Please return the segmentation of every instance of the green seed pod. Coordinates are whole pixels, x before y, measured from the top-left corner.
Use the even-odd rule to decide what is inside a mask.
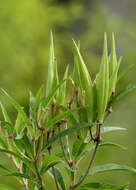
[[[59,104],[63,104],[62,105],[65,103],[66,95],[66,83],[65,83],[60,87],[59,92],[59,97],[58,95],[59,101],[58,99]],[[67,65],[63,78],[63,80],[67,79],[68,77],[69,65]]]
[[[111,52],[109,60],[110,70],[110,79],[112,77],[113,73],[117,72],[115,71],[117,67],[117,58],[116,53],[115,42],[114,33],[112,33],[112,45]],[[114,79],[113,85],[112,88],[112,92],[115,92],[115,87],[117,78],[117,74],[115,74]]]
[[[54,71],[53,84],[53,88],[54,88],[59,84],[59,80],[57,66],[57,61],[55,57],[54,64]],[[58,102],[59,94],[59,89],[58,89],[56,94],[55,97],[57,102]]]
[[[107,44],[107,37],[105,32],[104,41],[104,46],[102,59],[100,67],[100,72],[99,70],[98,76],[96,80],[97,96],[97,102],[98,116],[98,120],[101,124],[103,121],[104,115],[108,100],[109,86],[109,68],[108,61]]]
[[[49,58],[48,71],[48,75],[46,89],[46,98],[48,96],[51,91],[53,86],[54,72],[54,63],[55,59],[54,54],[54,49],[53,36],[51,31],[50,38],[50,47]]]
[[[117,65],[114,72],[113,73],[110,78],[109,85],[109,99],[111,97],[112,93],[116,92],[115,91],[115,89],[117,81],[117,77],[120,65],[121,61],[122,61],[122,57],[120,57]]]
[[[93,121],[93,94],[92,83],[91,78],[85,64],[83,59],[81,55],[78,47],[74,40],[73,40],[76,51],[77,56],[78,60],[78,70],[80,74],[80,77],[82,89],[83,90],[85,91],[85,105],[87,110],[88,118],[89,121]]]

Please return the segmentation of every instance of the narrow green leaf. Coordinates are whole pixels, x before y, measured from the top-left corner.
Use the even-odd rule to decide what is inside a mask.
[[[73,145],[72,150],[72,156],[74,161],[76,161],[78,157],[82,152],[87,144],[85,143],[84,142],[82,139],[76,139]]]
[[[119,127],[110,126],[105,126],[107,127],[103,127],[101,130],[101,134],[113,131],[119,131],[117,130],[123,131],[121,130],[126,131],[128,129]],[[93,135],[94,135],[94,134],[93,133]]]
[[[125,165],[121,165],[112,163],[110,164],[106,164],[98,166],[95,167],[90,170],[89,175],[93,175],[99,173],[107,172],[112,171],[124,171],[131,172],[136,174],[136,169]]]
[[[89,189],[92,188],[90,189],[104,190],[128,190],[126,189],[127,185],[118,185],[105,183],[95,182],[91,182],[93,183],[89,183],[85,184],[78,188],[78,190],[84,190]]]
[[[0,104],[2,111],[5,121],[11,123],[12,125],[12,123],[7,113],[7,112],[4,107],[2,103],[0,101]]]
[[[109,103],[108,107],[109,107],[122,97],[133,90],[136,89],[136,85],[129,85],[127,86],[123,89],[121,90],[114,96],[113,97]]]
[[[38,91],[35,97],[34,104],[34,114],[36,119],[36,113],[38,117],[38,119],[37,117],[38,121],[39,121],[41,117],[42,113],[42,102],[44,98],[44,91],[43,84],[40,89]]]
[[[81,129],[86,128],[92,124],[89,123],[81,123],[83,124],[79,124],[64,130],[56,135],[52,138],[43,146],[42,151],[43,151],[49,147],[47,146],[49,146],[60,138],[69,134],[77,131]]]
[[[135,65],[136,64],[130,64],[124,69],[123,70],[119,75],[117,79],[117,83],[118,82],[131,70]]]
[[[54,167],[57,180],[60,186],[61,190],[66,190],[66,188],[64,180],[62,175],[59,169],[55,167]],[[54,179],[54,177],[52,173],[52,169],[50,168],[48,171],[52,178]]]
[[[34,135],[34,133],[36,129],[36,111],[34,109],[34,104],[35,98],[31,91],[30,92],[30,98],[29,102],[30,100],[29,107],[29,117],[31,121],[32,125],[31,130],[30,127],[28,127],[29,131],[29,132],[32,138]]]
[[[20,160],[21,160],[30,168],[31,167],[31,163],[28,159],[24,158],[20,155],[12,151],[5,149],[1,149],[0,147],[0,152],[2,152],[12,155]]]
[[[78,108],[74,108],[70,110],[69,110],[58,115],[52,119],[50,120],[46,123],[45,122],[45,127],[46,129],[50,127],[51,126],[52,126],[62,119],[65,118],[66,118],[72,113],[79,110]]]
[[[0,165],[0,169],[2,169],[9,172],[10,170],[1,164]]]
[[[85,92],[85,105],[87,109],[88,117],[89,121],[92,122],[93,120],[93,94],[92,83],[91,78],[88,71],[83,59],[81,55],[78,47],[74,40],[73,40],[77,55],[78,59],[79,59],[78,64],[78,68],[80,75],[81,83],[82,87]]]
[[[10,187],[6,185],[0,184],[0,190],[15,190],[15,188]]]
[[[30,170],[29,169],[23,161],[22,166],[22,173],[27,173],[25,174],[29,173]]]
[[[115,69],[110,78],[109,87],[109,99],[111,96],[112,92],[115,93],[115,89],[117,80],[117,76],[121,61],[122,61],[122,57],[121,57],[118,62],[118,64]]]
[[[34,182],[36,182],[36,179],[35,181],[33,177],[28,175],[29,174],[19,173],[9,173],[5,175],[2,176],[11,176],[23,178],[30,180]]]
[[[59,158],[55,156],[49,156],[51,155],[47,156],[46,156],[43,161],[42,167],[40,173],[42,175],[50,168],[59,163],[63,161]]]
[[[43,85],[42,85],[36,94],[34,101],[34,111],[35,113],[43,97],[43,93],[44,89]]]
[[[54,74],[53,81],[53,85],[52,89],[58,85],[59,83],[59,79],[57,67],[57,61],[55,58],[54,63]],[[57,102],[59,97],[60,91],[59,93],[60,89],[59,88],[56,94],[56,97],[55,98]]]
[[[0,101],[0,104],[4,118],[5,122],[7,122],[7,130],[9,135],[14,131],[14,127],[10,119],[6,110]]]
[[[29,106],[29,110],[30,118],[33,119],[34,115],[34,102],[35,98],[32,92],[30,91],[29,95],[30,94]]]
[[[7,97],[9,101],[17,110],[17,111],[21,113],[23,120],[27,123],[25,124],[31,125],[31,124],[26,114],[23,110],[21,106],[10,96],[8,94],[5,90],[1,89],[2,91]]]
[[[50,49],[49,58],[48,71],[48,75],[46,89],[46,97],[48,97],[51,92],[53,85],[54,71],[54,59],[55,61],[54,52],[54,48],[53,37],[52,32],[51,30],[50,39]]]
[[[77,54],[75,54],[74,57],[74,63],[73,76],[74,82],[76,89],[80,88],[82,92],[82,89],[83,91],[82,87],[80,74],[78,65],[80,64],[79,61]]]
[[[67,79],[63,80],[52,90],[48,96],[48,98],[47,96],[43,103],[43,106],[44,108],[48,106],[53,98],[57,91],[64,83],[64,81],[65,83]]]
[[[123,130],[123,131],[128,129],[124,128],[123,128],[111,126],[106,126],[108,127],[102,127],[101,130],[101,134],[114,131]],[[89,143],[91,139],[90,136],[85,139],[85,143]],[[95,135],[95,133],[92,134]]]
[[[102,142],[99,146],[101,147],[105,146],[103,147],[108,146],[109,146],[117,148],[124,150],[126,150],[126,148],[122,145],[115,143],[109,142],[105,142],[103,144]]]
[[[23,146],[25,149],[28,155],[29,155],[32,159],[34,155],[33,151],[33,147],[32,142],[29,137],[25,134],[25,136],[24,134],[22,139],[23,143]]]
[[[4,139],[1,135],[0,140],[0,144],[2,148],[7,149],[8,148],[7,143],[6,144],[5,137]]]
[[[99,147],[111,146],[112,147],[118,148],[124,150],[125,150],[127,149],[123,146],[122,145],[110,142],[107,142],[99,144]],[[90,147],[89,148],[80,154],[78,158],[78,162],[80,162],[86,155],[88,153],[95,149],[95,145]]]
[[[23,132],[24,127],[23,123],[22,114],[19,112],[17,116],[16,122],[15,125],[15,129],[18,135],[21,134],[22,130]]]

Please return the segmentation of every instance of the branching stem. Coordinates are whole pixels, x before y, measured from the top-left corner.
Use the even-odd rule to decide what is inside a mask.
[[[55,169],[56,168],[52,167],[52,171],[54,178],[54,179],[56,186],[57,190],[60,190],[59,187],[56,175],[55,170]]]
[[[39,183],[39,187],[40,185],[39,190],[45,190],[43,186],[42,178],[41,178],[37,165],[37,160],[34,161],[34,165],[36,172]]]
[[[99,143],[99,141],[97,141],[96,144],[94,151],[88,166],[84,174],[79,181],[75,184],[69,187],[69,190],[73,190],[74,189],[82,183],[87,176],[92,165],[96,154]]]
[[[94,140],[94,142],[96,142],[95,148],[90,161],[88,166],[84,174],[80,179],[78,182],[73,185],[72,184],[69,188],[69,190],[72,190],[79,186],[85,179],[87,176],[90,170],[92,165],[95,158],[98,147],[101,140],[100,132],[101,126],[101,124],[98,124],[97,128],[97,132],[96,137]]]

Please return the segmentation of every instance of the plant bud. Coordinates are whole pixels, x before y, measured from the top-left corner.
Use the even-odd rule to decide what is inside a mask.
[[[74,166],[73,165],[73,161],[71,160],[68,161],[70,167]]]
[[[7,126],[5,124],[4,129],[7,129]]]
[[[108,110],[108,113],[112,113],[113,109],[112,111],[112,107],[111,106]]]
[[[13,137],[13,134],[11,134],[7,137],[10,139],[14,138]]]

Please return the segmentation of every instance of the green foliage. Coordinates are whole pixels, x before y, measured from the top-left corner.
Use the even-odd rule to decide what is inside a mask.
[[[60,186],[61,190],[66,190],[66,186],[62,175],[59,169],[55,167],[55,171],[58,182]],[[53,176],[52,169],[49,169],[48,171],[52,178],[55,178]]]
[[[88,183],[81,186],[82,187],[78,189],[86,190],[91,188],[91,189],[106,190],[110,189],[111,190],[127,190],[127,185],[123,186],[125,185],[121,186],[113,184],[102,183],[94,182],[95,183],[91,182],[93,183]]]
[[[122,150],[126,150],[127,149],[123,146],[119,144],[115,143],[108,142],[104,142],[104,143],[99,144],[99,147],[106,147],[104,146],[111,147],[118,148]],[[95,148],[94,144],[93,146],[90,147],[81,153],[78,158],[78,162],[80,162],[86,155],[87,154],[94,150]]]
[[[61,162],[61,159],[57,158],[59,157],[53,156],[46,156],[43,161],[42,167],[40,173],[42,175],[48,170],[55,165]]]
[[[78,47],[75,42],[76,41],[73,41],[76,49],[78,59],[78,63],[77,67],[74,68],[79,70],[75,73],[79,73],[78,80],[80,77],[81,83],[81,90],[83,91],[82,94],[85,90],[85,104],[88,111],[87,114],[88,112],[88,119],[91,123],[93,120],[93,96],[92,83],[91,78],[85,64],[81,55]]]
[[[15,190],[15,189],[10,187],[6,185],[0,184],[0,190]]]
[[[54,78],[55,74],[55,62],[54,49],[53,38],[52,33],[51,31],[50,44],[50,53],[49,57],[48,72],[47,86],[46,89],[46,97],[49,95],[53,87]]]
[[[109,66],[108,59],[107,40],[106,33],[104,39],[104,43],[103,54],[102,59],[100,67],[100,72],[99,70],[98,76],[96,80],[97,95],[97,99],[98,115],[98,121],[101,123],[103,123],[105,111],[106,110],[109,94]]]
[[[82,123],[84,124],[80,124],[69,128],[64,130],[61,132],[57,134],[43,146],[42,151],[45,149],[47,149],[48,146],[49,148],[49,146],[60,138],[72,133],[82,129],[85,128],[87,128],[89,125],[89,123]]]
[[[125,171],[132,172],[136,173],[136,169],[123,165],[122,167],[122,165],[114,164],[104,164],[106,165],[96,166],[94,169],[93,167],[89,173],[91,175],[92,175],[103,172],[114,171]]]
[[[124,146],[116,143],[108,142],[101,142],[102,140],[101,135],[113,131],[122,131],[127,130],[124,128],[111,126],[105,127],[105,121],[112,111],[112,106],[119,98],[136,88],[136,85],[131,85],[120,91],[116,87],[118,79],[119,68],[121,59],[117,60],[114,37],[114,33],[112,36],[112,49],[109,59],[106,33],[104,37],[104,45],[102,59],[99,71],[93,83],[84,61],[81,55],[79,46],[73,40],[75,49],[74,58],[74,67],[73,78],[70,77],[71,84],[69,86],[71,94],[68,94],[66,86],[69,81],[67,79],[69,78],[68,73],[69,66],[67,66],[62,80],[59,79],[56,59],[54,53],[54,49],[53,36],[51,31],[51,39],[50,47],[47,85],[45,95],[44,92],[44,88],[43,84],[35,95],[30,91],[29,112],[29,116],[25,111],[6,91],[2,89],[3,93],[16,110],[17,114],[15,122],[12,122],[2,103],[1,102],[1,107],[4,119],[1,123],[0,152],[4,153],[11,158],[15,166],[15,171],[11,171],[6,167],[0,164],[0,168],[5,172],[4,176],[13,176],[19,179],[20,184],[27,189],[34,190],[43,190],[47,188],[44,182],[44,175],[50,175],[53,179],[56,185],[57,190],[76,189],[88,189],[88,188],[125,190],[126,186],[122,186],[104,183],[104,182],[82,184],[88,175],[92,176],[92,175],[109,171],[124,171],[136,173],[136,169],[131,167],[117,164],[106,164],[92,168],[96,153],[102,147],[118,148],[122,150],[125,150]],[[93,153],[87,168],[78,179],[78,173],[80,166],[80,161],[86,158],[88,153]],[[64,169],[61,170],[61,166],[66,169],[69,176],[69,183],[64,182],[63,173]],[[57,142],[59,142],[61,152],[60,153],[56,147]],[[69,137],[74,138],[74,143],[70,141]]]
[[[4,176],[12,176],[26,179],[33,181],[36,183],[36,182],[33,177],[23,173],[9,173]]]
[[[58,115],[46,123],[45,122],[45,127],[46,129],[50,127],[51,126],[52,126],[61,120],[61,119],[66,118],[72,113],[78,110],[78,108],[74,108],[74,109],[69,110]]]

